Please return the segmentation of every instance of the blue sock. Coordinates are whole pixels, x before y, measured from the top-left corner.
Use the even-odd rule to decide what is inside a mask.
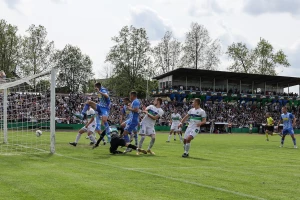
[[[129,134],[125,135],[124,134],[124,139],[126,143],[130,143],[130,139],[128,135]]]
[[[110,129],[109,124],[110,123],[106,122],[104,124],[107,136],[108,135],[110,135]]]
[[[296,138],[291,139],[293,140],[294,145],[296,145]]]
[[[107,137],[107,142],[110,143],[111,141],[111,136],[110,135],[106,135]]]
[[[89,109],[89,105],[87,104],[86,103],[81,113],[82,115],[86,114],[87,110]]]
[[[135,145],[138,145],[138,134],[134,134],[135,141]]]

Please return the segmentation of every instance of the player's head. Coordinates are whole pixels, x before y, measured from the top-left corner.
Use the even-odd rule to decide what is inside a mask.
[[[155,97],[154,104],[153,102],[154,106],[158,106],[159,104],[159,107],[162,103],[162,99],[158,97],[156,99]]]
[[[199,98],[195,98],[193,102],[193,106],[196,107],[200,107],[201,100]]]
[[[266,113],[266,117],[269,118],[270,117],[270,113]]]
[[[177,114],[177,110],[175,108],[173,112],[176,114]]]
[[[285,106],[282,107],[282,111],[285,115],[287,112],[287,107]]]
[[[0,72],[0,78],[5,78],[6,76],[5,72],[2,70]]]
[[[127,97],[126,97],[123,99],[124,105],[128,105],[130,101],[131,100]]]
[[[130,93],[130,100],[132,101],[136,99],[137,97],[137,92],[133,91],[131,92]]]
[[[96,89],[100,89],[102,85],[100,84],[102,83],[98,82],[95,84],[95,89],[98,88]]]

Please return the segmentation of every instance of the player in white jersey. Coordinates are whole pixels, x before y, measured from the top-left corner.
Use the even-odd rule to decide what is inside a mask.
[[[172,135],[173,132],[174,134],[174,141],[176,141],[176,133],[178,134],[181,142],[182,142],[182,137],[180,133],[181,131],[180,129],[182,128],[178,128],[179,124],[180,124],[180,120],[182,119],[181,115],[178,113],[176,109],[175,109],[173,113],[171,115],[171,122],[172,122],[169,136],[167,141],[165,142],[170,142],[170,139]]]
[[[96,126],[95,116],[95,112],[90,106],[88,110],[86,113],[87,119],[88,119],[84,127],[80,129],[77,136],[76,137],[75,142],[70,142],[69,144],[73,146],[77,146],[77,144],[80,138],[83,133],[87,132],[88,135],[93,144],[96,144],[97,141],[96,140],[94,134]]]
[[[204,110],[200,108],[200,102],[201,102],[199,98],[196,98],[193,103],[194,108],[190,109],[188,113],[181,121],[179,125],[179,127],[182,127],[182,125],[189,117],[190,119],[189,124],[184,136],[184,155],[183,153],[182,157],[187,157],[189,156],[189,152],[191,140],[193,140],[200,131],[200,128],[201,126],[206,124],[206,114]]]
[[[148,148],[147,153],[149,153],[153,155],[155,155],[155,153],[151,151],[151,149],[153,146],[155,142],[156,133],[155,132],[155,128],[154,128],[156,120],[158,120],[164,113],[165,112],[161,109],[162,99],[160,98],[156,98],[154,101],[153,105],[148,106],[143,112],[146,114],[141,123],[140,135],[141,137],[139,144],[139,148],[141,148],[143,144],[145,137],[146,136],[150,136],[151,138],[150,144]],[[137,155],[139,155],[139,152],[137,152]]]

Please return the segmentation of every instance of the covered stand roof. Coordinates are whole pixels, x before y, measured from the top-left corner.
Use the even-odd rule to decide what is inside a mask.
[[[197,69],[183,68],[179,68],[164,74],[158,76],[153,78],[154,79],[158,80],[171,75],[178,77],[192,77],[190,78],[197,77],[201,77],[202,81],[204,79],[208,79],[213,80],[211,79],[224,80],[238,81],[242,80],[242,83],[247,83],[251,84],[253,80],[256,84],[261,83],[265,83],[265,82],[269,85],[277,86],[277,82],[279,87],[285,87],[299,85],[300,83],[300,78],[293,77],[275,76],[266,75],[254,74],[240,73],[221,71],[216,71]]]

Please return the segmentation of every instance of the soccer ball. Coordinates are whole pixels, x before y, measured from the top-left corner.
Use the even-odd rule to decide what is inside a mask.
[[[42,135],[42,131],[41,130],[37,130],[36,132],[36,136],[39,137]]]

